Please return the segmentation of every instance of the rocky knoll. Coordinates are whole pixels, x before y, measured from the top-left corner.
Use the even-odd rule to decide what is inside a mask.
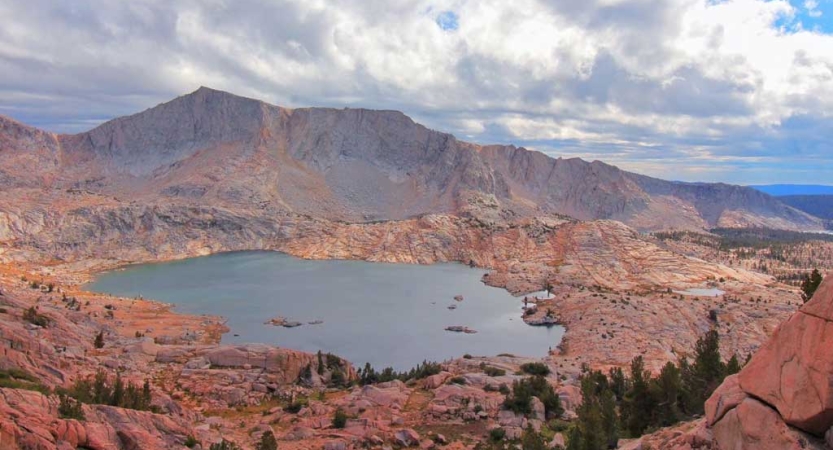
[[[182,448],[189,436],[195,436],[207,445],[239,430],[239,423],[201,415],[203,409],[222,410],[279,401],[298,390],[323,389],[338,370],[347,382],[356,376],[350,363],[331,355],[318,355],[263,345],[222,346],[216,344],[215,319],[207,316],[183,316],[174,314],[156,302],[76,292],[49,279],[43,290],[23,279],[40,280],[45,274],[22,273],[16,268],[0,264],[0,449],[55,449],[84,448],[93,450]],[[83,419],[71,418],[60,411],[59,390],[72,388],[78,380],[89,378],[100,370],[106,373],[112,382],[118,372],[124,382],[139,386],[149,380],[151,411],[142,411],[101,404],[82,404]],[[103,347],[94,345],[97,335],[103,336]],[[318,368],[325,360],[328,367]]]
[[[708,425],[712,428],[716,442],[722,448],[734,449],[787,448],[806,448],[810,445],[819,445],[819,440],[826,438],[828,445],[833,446],[833,356],[830,350],[833,337],[833,277],[828,276],[811,300],[782,325],[737,376],[727,379],[706,404]]]
[[[84,405],[85,421],[59,418],[56,397],[48,397],[38,392],[12,389],[0,389],[0,448],[43,449],[73,449],[77,448],[104,449],[179,448],[190,433],[188,426],[180,419],[165,415],[100,405]]]

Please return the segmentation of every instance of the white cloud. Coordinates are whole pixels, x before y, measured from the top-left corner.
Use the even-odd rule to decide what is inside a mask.
[[[514,2],[491,0],[372,0],[334,3],[321,0],[249,1],[146,0],[126,3],[101,0],[0,2],[0,72],[0,112],[55,130],[84,130],[90,123],[139,110],[204,85],[261,98],[285,106],[359,106],[402,110],[431,126],[482,142],[516,142],[555,153],[583,154],[641,169],[658,176],[669,173],[660,167],[687,161],[700,167],[714,167],[714,176],[731,177],[743,172],[724,168],[741,166],[774,174],[776,164],[763,157],[817,165],[819,155],[833,154],[825,137],[833,133],[833,35],[786,26],[799,12],[785,0],[669,0],[661,3],[648,0],[521,0]],[[821,14],[816,0],[806,0],[802,6],[808,15]],[[437,24],[440,15],[456,18],[456,28]],[[831,177],[830,169],[818,169],[817,182]]]
[[[817,18],[822,16],[822,12],[818,8],[819,5],[817,0],[804,0],[804,6],[807,12],[810,17]]]

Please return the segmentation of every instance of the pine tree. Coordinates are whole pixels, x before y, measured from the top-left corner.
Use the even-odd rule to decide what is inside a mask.
[[[692,415],[696,414],[700,406],[697,401],[699,394],[694,391],[696,385],[694,371],[691,365],[686,357],[683,357],[679,362],[680,375],[681,379],[680,406],[687,415]]]
[[[125,391],[124,384],[119,373],[118,372],[115,381],[113,385],[112,393],[109,404],[113,406],[123,407],[125,399]]]
[[[321,350],[319,350],[317,354],[317,364],[318,362],[317,371],[318,375],[323,375],[324,373],[324,369],[323,358]]]
[[[145,379],[142,389],[141,402],[141,408],[136,409],[150,409],[152,401],[152,397],[149,380]]]
[[[622,407],[623,425],[628,432],[630,436],[635,437],[641,436],[650,423],[650,413],[653,409],[653,402],[649,390],[650,373],[644,367],[644,362],[642,356],[637,356],[631,363],[631,378],[630,388],[624,397]]]
[[[103,370],[99,370],[96,374],[93,382],[92,403],[101,404],[109,404],[112,397],[112,391],[107,383],[107,378],[106,374]]]
[[[132,383],[128,383],[125,389],[124,400],[122,406],[126,408],[138,410],[144,410],[140,393],[138,388]]]
[[[668,362],[663,367],[658,377],[651,381],[651,394],[655,401],[656,407],[652,421],[653,425],[664,426],[669,426],[679,421],[681,416],[678,404],[682,383],[680,375],[680,371],[674,363]]]
[[[726,366],[726,375],[732,375],[737,373],[741,370],[741,366],[736,354],[734,354],[729,361]]]
[[[619,419],[616,410],[616,406],[615,395],[611,390],[607,389],[599,394],[602,419],[602,429],[603,429],[607,439],[607,448],[617,448],[619,436],[619,426],[618,421]]]
[[[623,371],[620,367],[610,369],[609,373],[610,385],[611,389],[615,396],[617,401],[621,401],[623,398],[627,389],[626,378]]]
[[[578,450],[599,450],[609,448],[615,448],[618,442],[618,423],[615,406],[615,396],[611,389],[607,378],[601,371],[588,371],[581,378],[581,388],[583,401],[576,411],[578,418],[569,437],[568,448]]]
[[[574,426],[568,435],[567,450],[583,450],[583,436],[581,433],[579,426]]]
[[[695,346],[694,362],[692,366],[694,377],[692,381],[694,385],[690,387],[691,392],[697,394],[696,399],[698,407],[696,413],[703,413],[703,403],[719,385],[725,377],[726,371],[726,367],[721,360],[719,348],[719,334],[715,329],[711,329],[707,334],[699,339]]]
[[[538,433],[530,426],[524,432],[521,439],[521,448],[524,450],[546,450],[547,446],[542,436]]]
[[[581,385],[583,400],[582,405],[577,409],[578,421],[576,427],[578,428],[581,442],[578,449],[585,450],[593,450],[602,449],[607,447],[607,438],[604,430],[602,413],[596,392],[596,387],[594,382],[589,376],[582,379]]]
[[[802,299],[806,302],[810,300],[813,296],[823,279],[818,269],[814,269],[810,275],[805,275],[804,279],[801,284],[802,295]]]

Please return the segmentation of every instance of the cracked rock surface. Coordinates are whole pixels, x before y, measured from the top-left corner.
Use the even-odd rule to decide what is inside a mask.
[[[819,288],[813,298],[777,329],[774,334],[737,376],[727,378],[706,404],[706,421],[713,430],[716,442],[722,448],[738,449],[755,448],[803,448],[822,445],[821,441],[833,426],[833,354],[830,350],[833,343],[833,277],[828,276]]]

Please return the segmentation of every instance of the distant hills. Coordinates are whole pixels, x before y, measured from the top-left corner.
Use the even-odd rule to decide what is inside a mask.
[[[833,195],[789,195],[777,197],[779,200],[795,208],[817,217],[830,221],[833,220]]]
[[[750,187],[778,198],[781,202],[812,215],[828,221],[833,221],[833,186],[825,185],[778,184],[771,185],[754,185]]]
[[[771,185],[750,185],[750,187],[773,196],[792,196],[815,195],[833,195],[833,186],[827,185],[813,185],[791,184],[773,184]]]

